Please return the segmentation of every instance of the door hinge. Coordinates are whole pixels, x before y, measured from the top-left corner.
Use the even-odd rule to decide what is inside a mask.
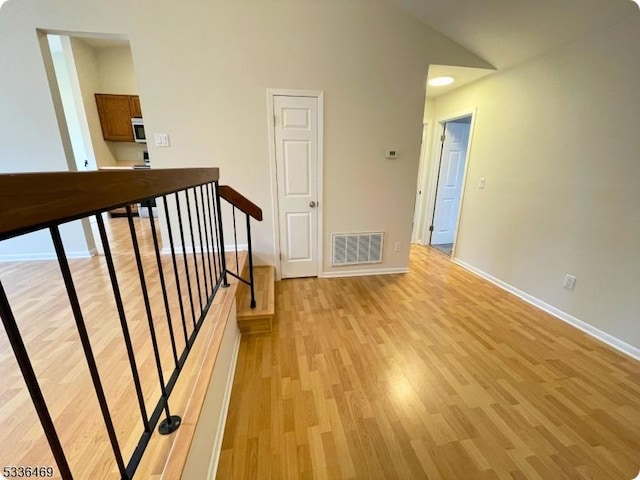
[[[432,232],[434,231],[434,226],[432,225],[429,226],[429,231]]]
[[[444,134],[440,137],[442,143],[443,141],[444,143],[446,136]]]

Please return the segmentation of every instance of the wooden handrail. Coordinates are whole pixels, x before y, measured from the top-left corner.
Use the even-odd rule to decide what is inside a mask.
[[[0,240],[35,231],[55,223],[62,223],[144,200],[153,197],[165,195],[218,180],[219,176],[219,168],[187,168],[183,169],[122,170],[112,171],[31,173],[7,174],[0,175]]]
[[[262,209],[235,190],[229,186],[219,186],[219,192],[220,196],[245,213],[251,216],[258,221],[262,221],[263,219]]]

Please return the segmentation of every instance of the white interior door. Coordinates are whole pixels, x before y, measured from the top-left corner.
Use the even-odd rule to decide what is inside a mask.
[[[278,196],[281,277],[286,278],[317,276],[318,272],[318,111],[318,98],[301,96],[274,96],[274,106],[276,169]]]
[[[445,126],[445,138],[442,149],[440,170],[438,183],[431,241],[431,245],[453,244],[457,224],[462,186],[464,175],[470,128],[470,124],[449,122]]]

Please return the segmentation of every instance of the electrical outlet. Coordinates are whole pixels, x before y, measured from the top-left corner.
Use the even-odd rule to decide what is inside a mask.
[[[481,177],[479,180],[478,188],[483,189],[485,188],[486,181],[485,177]]]
[[[574,290],[576,282],[576,277],[568,274],[566,274],[563,283],[563,287],[566,289],[570,290]]]
[[[397,159],[399,156],[398,150],[395,148],[390,148],[392,149],[387,149],[385,152],[385,158],[388,159]]]
[[[395,252],[397,252],[401,251],[402,245],[402,243],[398,241],[399,242],[395,242],[394,249]]]

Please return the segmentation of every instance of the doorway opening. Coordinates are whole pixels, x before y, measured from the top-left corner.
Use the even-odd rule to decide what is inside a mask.
[[[441,123],[442,127],[440,154],[438,164],[434,206],[431,217],[431,223],[429,227],[429,245],[450,257],[452,256],[458,224],[467,163],[472,116],[470,115]]]
[[[422,142],[413,219],[412,243],[432,247],[443,252],[452,258],[456,256],[456,243],[459,220],[462,214],[465,176],[467,172],[476,116],[476,107],[468,104],[458,111],[459,105],[466,103],[464,94],[460,94],[458,90],[494,72],[494,70],[445,65],[430,65],[428,70],[425,93]],[[457,143],[453,145],[444,144],[446,129],[452,130],[449,141],[461,135],[467,139],[460,157],[448,149],[461,147]],[[455,188],[455,195],[446,197]]]
[[[43,33],[42,52],[60,132],[69,171],[85,171],[151,168],[147,149],[142,110],[129,40],[121,35],[58,33]],[[89,252],[102,254],[102,244],[94,240],[98,235],[95,217],[83,220],[82,226]],[[126,218],[122,218],[125,208],[103,214],[108,229],[111,223],[126,222]],[[130,205],[135,217],[148,215],[148,209],[140,205]],[[157,217],[156,208],[153,204],[152,210]]]

